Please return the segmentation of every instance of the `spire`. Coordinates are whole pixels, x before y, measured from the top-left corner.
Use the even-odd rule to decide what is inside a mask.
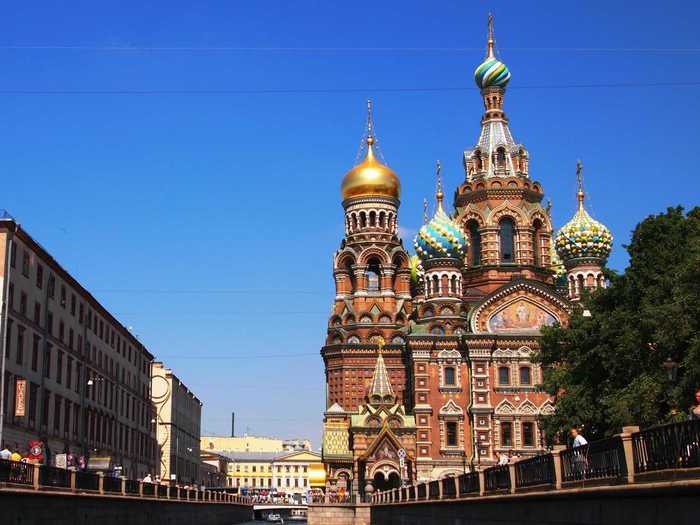
[[[371,151],[371,145],[375,143],[375,138],[373,132],[372,107],[371,99],[367,99],[367,136],[366,141]]]
[[[368,395],[370,404],[386,404],[395,402],[395,395],[392,388],[382,354],[382,352],[385,342],[380,336],[378,343],[378,355],[372,380]]]
[[[428,209],[428,202],[427,198],[423,198],[423,220],[424,224],[427,224],[429,220]]]
[[[495,57],[494,49],[495,45],[495,42],[493,26],[493,22],[494,16],[489,12],[487,20],[487,30],[488,34],[487,43],[487,52],[486,57],[487,59]]]
[[[442,190],[441,175],[441,165],[440,160],[436,160],[436,180],[437,178],[436,187],[436,195],[437,205],[438,209],[442,209],[442,203],[444,195]]]
[[[585,197],[583,189],[583,165],[580,159],[577,162],[577,167],[576,171],[578,187],[577,195],[578,203],[578,209],[581,210],[584,208],[584,201]]]

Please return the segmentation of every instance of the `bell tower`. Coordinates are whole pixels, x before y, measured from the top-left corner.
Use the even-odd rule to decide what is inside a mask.
[[[364,400],[364,395],[371,380],[377,355],[379,341],[387,341],[384,351],[384,358],[393,389],[399,401],[403,402],[406,380],[404,361],[405,329],[412,310],[409,257],[398,236],[398,211],[400,203],[400,181],[395,172],[384,163],[374,128],[371,101],[367,102],[366,130],[362,142],[361,161],[346,173],[341,184],[341,192],[345,221],[345,234],[340,247],[334,256],[333,269],[336,291],[332,312],[329,320],[326,344],[322,350],[326,367],[327,389],[327,406],[337,403],[346,410],[355,410]]]

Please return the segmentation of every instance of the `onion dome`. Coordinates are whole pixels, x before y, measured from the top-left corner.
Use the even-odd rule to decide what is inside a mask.
[[[489,14],[488,21],[488,29],[487,52],[485,60],[476,69],[474,73],[475,82],[480,89],[485,89],[491,87],[498,87],[505,88],[510,79],[511,74],[507,66],[496,58],[494,50],[495,42],[493,31],[493,16]]]
[[[438,174],[437,209],[432,219],[421,227],[414,241],[414,246],[418,255],[422,261],[441,258],[452,258],[462,260],[465,256],[468,244],[467,238],[460,228],[445,212],[442,205],[443,195],[439,176],[440,166],[438,161]]]
[[[400,182],[396,173],[377,159],[373,147],[376,142],[372,129],[371,102],[368,100],[368,112],[366,146],[366,154],[365,159],[347,172],[342,182],[341,193],[344,200],[352,197],[369,196],[383,196],[398,199],[400,195]]]
[[[605,260],[611,253],[613,237],[607,227],[594,219],[588,214],[584,206],[584,195],[582,183],[582,165],[579,160],[577,167],[577,175],[579,183],[578,195],[578,209],[574,216],[557,234],[555,238],[555,247],[557,253],[564,263],[577,258],[595,258]]]

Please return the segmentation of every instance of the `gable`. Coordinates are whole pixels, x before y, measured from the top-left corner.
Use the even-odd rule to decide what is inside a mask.
[[[281,456],[274,459],[277,461],[305,461],[303,462],[312,461],[318,461],[321,455],[310,451],[296,451],[298,452],[293,452],[287,455]]]
[[[564,325],[568,322],[570,304],[568,300],[558,295],[555,290],[542,283],[526,280],[522,280],[516,283],[508,284],[486,297],[472,312],[471,321],[472,330],[476,333],[519,334],[538,335],[543,326],[550,326],[556,323]]]

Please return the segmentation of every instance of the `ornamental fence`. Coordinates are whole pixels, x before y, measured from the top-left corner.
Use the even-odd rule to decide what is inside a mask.
[[[494,495],[542,490],[557,490],[582,487],[651,482],[665,479],[700,478],[700,420],[656,426],[640,431],[638,427],[624,427],[622,433],[611,438],[592,442],[580,447],[554,451],[505,465],[499,465],[457,476],[417,483],[397,489],[375,492],[370,501],[375,504],[403,503]]]
[[[99,495],[120,496],[130,498],[141,498],[210,503],[220,503],[246,505],[252,505],[251,498],[221,491],[193,489],[165,484],[152,483],[123,478],[104,476],[100,473],[92,473],[0,459],[0,490],[10,488],[59,491],[73,493],[93,493]]]

